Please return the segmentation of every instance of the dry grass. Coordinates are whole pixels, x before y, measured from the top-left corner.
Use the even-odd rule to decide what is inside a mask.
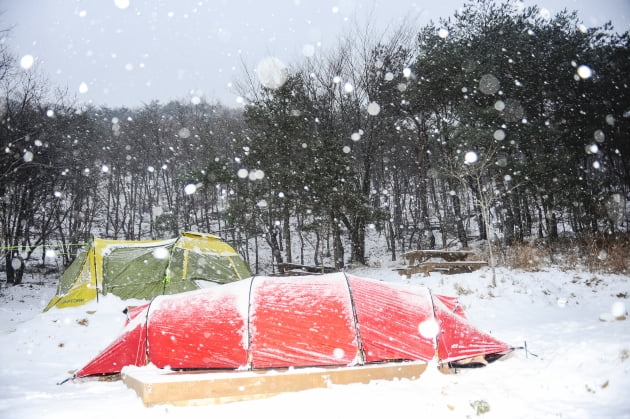
[[[545,262],[545,250],[535,243],[520,243],[510,247],[507,253],[507,265],[515,269],[521,269],[527,271],[539,271]]]
[[[630,235],[625,235],[621,236],[616,236],[611,238],[607,237],[591,239],[584,250],[586,254],[587,265],[591,271],[602,271],[616,273],[626,274],[630,272]]]
[[[551,243],[540,243],[536,242],[516,244],[510,247],[507,252],[506,264],[512,268],[530,271],[536,271],[548,264],[556,265],[565,270],[570,270],[581,266],[592,272],[630,274],[630,234],[602,235],[587,236],[579,239],[567,238]]]

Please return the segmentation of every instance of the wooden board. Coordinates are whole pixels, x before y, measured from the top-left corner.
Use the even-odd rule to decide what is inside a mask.
[[[139,367],[126,368],[122,374],[122,380],[127,386],[135,391],[147,406],[159,404],[190,405],[213,404],[263,398],[287,392],[294,392],[317,388],[325,388],[335,385],[358,383],[368,383],[375,380],[416,379],[425,371],[427,363],[415,362],[395,362],[351,367],[317,368],[305,368],[281,370],[213,372],[166,372],[157,368]]]

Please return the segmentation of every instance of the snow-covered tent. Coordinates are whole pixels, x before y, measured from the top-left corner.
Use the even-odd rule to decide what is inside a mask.
[[[394,284],[341,273],[319,276],[289,277],[255,277],[217,287],[166,296],[158,296],[149,303],[130,312],[130,321],[120,336],[99,355],[75,373],[74,377],[119,373],[127,365],[144,366],[150,363],[159,368],[188,369],[254,370],[285,367],[336,366],[340,367],[409,360],[428,362],[436,358],[443,363],[454,363],[475,358],[490,362],[508,353],[513,349],[505,343],[473,327],[466,319],[455,298],[431,294],[425,287]]]
[[[195,281],[202,280],[220,283],[226,283],[250,277],[251,273],[246,263],[232,247],[218,237],[210,234],[194,232],[184,232],[177,238],[162,240],[114,240],[94,238],[85,252],[81,252],[60,278],[56,294],[43,311],[46,311],[53,307],[61,308],[80,305],[97,298],[99,293],[106,294],[111,293],[123,299],[135,298],[148,300],[160,294],[173,294],[200,288]]]

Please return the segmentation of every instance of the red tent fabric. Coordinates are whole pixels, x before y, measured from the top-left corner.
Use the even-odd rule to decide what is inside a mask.
[[[499,356],[512,350],[509,345],[473,327],[467,320],[456,298],[431,294],[427,288],[383,282],[342,273],[297,277],[256,277],[220,286],[183,293],[156,297],[151,303],[128,313],[131,319],[121,335],[98,356],[76,372],[75,377],[116,373],[127,365],[143,366],[150,362],[160,368],[185,369],[259,369],[316,366],[346,366],[400,360],[419,360],[427,362],[437,356],[439,361],[450,362],[488,355]]]

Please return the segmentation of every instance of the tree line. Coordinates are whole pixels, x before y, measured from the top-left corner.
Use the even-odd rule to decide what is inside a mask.
[[[255,72],[245,72],[237,85],[247,104],[240,110],[206,102],[153,102],[137,109],[114,109],[72,105],[62,90],[53,92],[37,71],[21,69],[5,43],[0,44],[0,107],[0,196],[1,237],[8,282],[19,282],[20,266],[15,260],[30,258],[35,248],[61,242],[67,263],[76,250],[70,245],[87,241],[93,235],[131,239],[169,237],[189,228],[216,233],[237,246],[255,271],[283,262],[334,265],[340,269],[350,263],[367,264],[366,234],[383,234],[392,258],[411,248],[467,247],[472,240],[486,240],[503,247],[529,240],[555,241],[564,231],[576,236],[627,231],[630,176],[630,54],[629,33],[616,34],[610,25],[587,29],[571,11],[547,17],[539,8],[480,0],[471,2],[453,16],[418,28],[409,22],[380,34],[367,25],[341,38],[337,46],[280,69],[282,83],[272,86],[261,83]],[[261,259],[258,248],[269,247],[274,261]]]

